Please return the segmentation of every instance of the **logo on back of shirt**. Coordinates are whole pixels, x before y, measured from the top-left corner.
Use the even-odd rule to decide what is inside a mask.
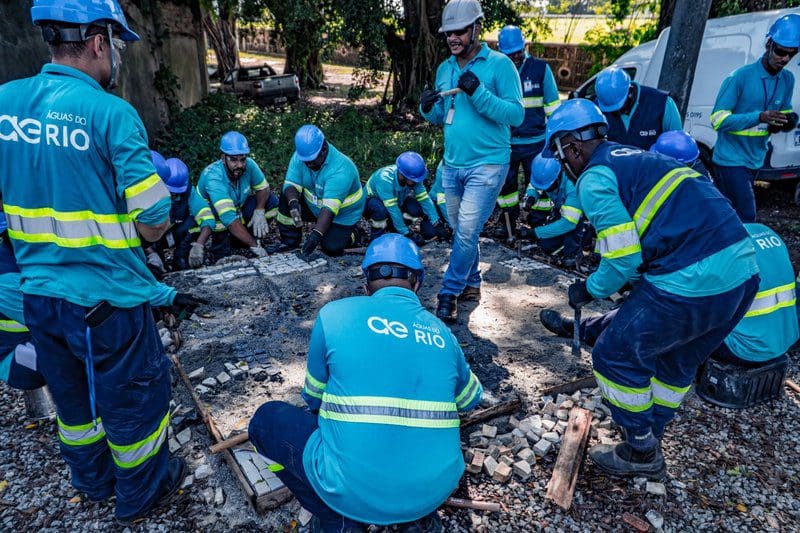
[[[384,317],[372,316],[367,319],[367,326],[373,332],[380,335],[392,336],[398,339],[405,339],[409,337],[409,327],[398,321],[392,321]],[[446,345],[444,338],[438,333],[440,329],[415,322],[412,326],[414,337],[416,343],[439,348],[444,349]]]
[[[658,133],[655,129],[651,129],[649,130],[640,130],[639,135],[642,137],[656,136]]]
[[[610,155],[617,157],[625,157],[629,156],[643,153],[643,150],[632,148],[625,147],[621,148],[615,149],[610,152]]]
[[[43,142],[48,146],[53,146],[65,148],[70,148],[80,151],[87,151],[90,145],[90,139],[88,133],[83,129],[73,124],[86,124],[85,118],[70,115],[64,116],[56,113],[54,118],[63,120],[70,118],[65,122],[73,122],[64,124],[44,123],[44,129],[41,121],[31,118],[20,118],[16,116],[0,115],[0,141],[13,142],[22,142],[35,145]]]

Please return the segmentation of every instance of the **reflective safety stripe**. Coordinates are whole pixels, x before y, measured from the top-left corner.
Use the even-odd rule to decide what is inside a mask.
[[[388,225],[388,221],[387,219],[379,220],[371,219],[369,220],[371,227],[372,227],[376,229],[385,229]]]
[[[201,225],[205,222],[214,221],[215,219],[214,215],[210,207],[205,207],[200,209],[195,217],[196,222]]]
[[[679,407],[682,400],[692,386],[680,387],[669,385],[653,377],[651,380],[651,386],[653,398],[653,403],[675,409]]]
[[[227,212],[235,212],[236,208],[234,203],[232,199],[225,198],[214,203],[214,207],[219,215],[221,215]]]
[[[613,259],[633,254],[641,251],[641,245],[634,222],[629,222],[610,227],[597,233],[596,251],[604,258],[609,259]]]
[[[623,386],[615,383],[603,376],[595,370],[594,374],[602,394],[609,402],[621,409],[632,412],[642,412],[652,407],[653,403],[652,392],[651,387],[637,388]]]
[[[363,190],[360,186],[357,191],[347,196],[344,200],[341,205],[342,208],[348,207],[358,202],[363,196]]]
[[[717,130],[721,125],[725,119],[732,115],[732,111],[728,110],[719,110],[711,115],[710,119],[713,129]]]
[[[699,173],[687,167],[681,167],[672,170],[664,176],[653,186],[635,212],[633,216],[640,237],[644,234],[650,224],[661,206],[684,180],[690,178],[696,178],[701,176]]]
[[[539,108],[544,106],[544,101],[543,97],[540,96],[536,97],[523,97],[523,108]]]
[[[258,191],[261,190],[268,188],[268,183],[266,179],[263,179],[261,182],[253,186],[251,186],[252,190]]]
[[[439,205],[444,204],[446,201],[446,197],[445,193],[437,193],[436,198],[436,203]]]
[[[13,320],[0,319],[0,331],[12,333],[23,333],[29,331],[27,327],[20,323]]]
[[[583,213],[582,210],[563,204],[560,211],[561,216],[570,222],[577,225]]]
[[[284,470],[284,466],[278,463],[273,463],[267,465],[268,470],[275,473],[279,472],[283,470]]]
[[[540,198],[533,204],[532,209],[533,210],[545,211],[549,211],[553,209],[554,205],[551,199],[547,198]]]
[[[163,182],[157,174],[152,174],[151,176],[140,182],[127,188],[124,192],[126,200],[128,213],[136,213],[148,209],[164,198],[169,198],[170,194]]]
[[[383,205],[387,207],[391,207],[399,205],[398,204],[398,199],[396,198],[389,198],[391,199],[383,200]]]
[[[342,204],[341,200],[335,199],[323,199],[322,204],[322,208],[327,208],[332,211],[335,216],[338,212]]]
[[[51,243],[64,248],[77,248],[101,245],[109,248],[118,249],[137,247],[141,245],[132,217],[127,214],[100,214],[89,211],[60,212],[48,207],[42,208],[26,208],[5,204],[4,209],[9,227],[8,234],[12,238],[31,243]]]
[[[421,202],[429,198],[429,195],[427,191],[423,191],[422,193],[416,195],[415,198],[420,202]]]
[[[374,396],[338,396],[325,393],[322,399],[322,404],[319,411],[319,416],[327,419],[346,422],[383,424],[413,427],[438,428],[458,428],[460,423],[455,402],[438,402]]]
[[[508,208],[513,207],[519,204],[519,197],[518,192],[513,192],[504,196],[502,195],[497,197],[497,203],[500,208]]]
[[[733,135],[751,137],[757,137],[768,136],[769,132],[765,124],[760,124],[753,127],[744,130],[732,131],[728,132]]]
[[[763,291],[758,292],[750,307],[744,316],[746,318],[768,314],[783,308],[790,307],[796,305],[796,298],[795,283],[794,282]]]
[[[72,426],[67,425],[57,416],[57,422],[59,438],[62,443],[68,446],[84,446],[92,444],[105,437],[105,432],[100,418],[86,424]]]
[[[477,377],[470,371],[470,379],[461,392],[455,398],[456,405],[458,409],[462,409],[468,406],[475,398],[480,387],[480,383]]]
[[[544,105],[544,109],[546,116],[550,115],[558,108],[560,104],[560,100],[555,100]]]
[[[144,439],[133,444],[127,445],[118,445],[109,441],[108,444],[111,450],[115,463],[121,468],[125,468],[129,469],[138,466],[151,457],[157,454],[166,438],[167,434],[167,428],[169,424],[169,412],[162,419],[155,431]]]
[[[304,391],[309,395],[316,398],[321,399],[326,388],[327,384],[320,381],[313,377],[307,369],[304,387]]]
[[[284,225],[293,226],[294,224],[294,219],[289,216],[284,215],[279,212],[277,213],[276,219],[278,223]]]
[[[265,212],[265,217],[268,219],[274,218],[278,215],[278,211],[279,212],[277,207],[270,209]]]

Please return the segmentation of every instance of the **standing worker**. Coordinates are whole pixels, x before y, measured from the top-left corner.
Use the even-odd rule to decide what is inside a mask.
[[[423,182],[427,174],[427,168],[421,156],[415,152],[404,152],[397,157],[395,165],[386,166],[373,173],[365,186],[367,198],[364,216],[372,226],[371,241],[385,233],[390,222],[397,233],[410,238],[419,246],[424,245],[429,239],[438,238],[446,240],[448,236],[448,230],[438,213]],[[419,232],[412,232],[405,223],[404,214],[414,218],[423,217]]]
[[[71,470],[72,485],[95,502],[116,496],[116,519],[127,526],[167,500],[179,487],[187,468],[181,458],[170,459],[166,442],[169,419],[170,381],[169,368],[148,301],[156,282],[146,266],[141,241],[156,242],[168,228],[169,193],[153,167],[144,126],[132,105],[105,91],[115,88],[126,43],[140,39],[129,27],[116,0],[34,0],[31,15],[49,46],[52,59],[37,75],[0,86],[0,109],[15,120],[34,125],[25,135],[7,134],[0,141],[0,188],[12,243],[21,272],[25,322],[37,345],[37,363],[55,401],[61,453]]]
[[[435,124],[443,124],[445,146],[443,180],[449,219],[455,232],[451,256],[438,297],[437,317],[450,322],[457,320],[457,300],[476,300],[480,299],[479,236],[492,211],[508,171],[511,151],[510,128],[521,124],[524,118],[521,86],[515,66],[504,54],[493,51],[484,43],[478,41],[484,14],[478,0],[451,0],[445,7],[439,32],[445,35],[451,56],[437,68],[435,89],[425,89],[420,96],[420,111],[425,119]],[[439,93],[455,89],[459,92],[444,97]]]
[[[525,112],[522,124],[511,128],[511,151],[510,166],[503,186],[496,202],[502,211],[494,237],[501,239],[509,238],[507,228],[514,230],[520,213],[518,173],[521,164],[526,183],[531,181],[531,166],[534,159],[543,150],[546,118],[550,116],[559,105],[559,96],[557,86],[551,69],[546,61],[530,56],[525,49],[526,44],[521,30],[518,26],[508,25],[501,30],[498,37],[498,50],[508,56],[517,68],[522,85],[523,105]]]
[[[647,150],[654,144],[660,134],[666,131],[682,130],[682,120],[676,104],[668,94],[657,89],[632,82],[627,72],[619,67],[609,67],[598,74],[595,83],[596,103],[605,116],[608,124],[608,139],[613,142],[634,146]]]
[[[320,245],[323,252],[330,256],[341,256],[345,248],[353,242],[353,229],[362,216],[366,200],[355,164],[326,140],[322,131],[315,126],[308,124],[299,128],[295,136],[295,151],[289,163],[279,205],[277,218],[281,241],[279,245],[270,248],[270,253],[287,251],[301,246],[303,221],[314,221],[315,225],[302,244],[301,251],[304,256],[308,256]],[[304,201],[300,201],[301,194]]]
[[[312,328],[303,396],[309,408],[304,409],[281,402],[269,402],[258,408],[249,425],[249,436],[258,453],[278,462],[276,474],[314,518],[311,530],[326,532],[362,532],[367,524],[385,525],[402,524],[400,531],[433,533],[443,531],[436,510],[456,488],[464,470],[459,434],[459,413],[475,408],[482,396],[482,386],[469,367],[457,340],[443,323],[425,310],[416,294],[425,275],[417,247],[410,240],[397,234],[384,234],[369,245],[362,266],[367,296],[356,296],[329,303],[322,308]]]
[[[596,228],[601,261],[598,269],[585,280],[573,283],[569,288],[569,305],[577,309],[596,299],[605,298],[642,276],[595,346],[592,354],[593,370],[604,399],[609,403],[614,421],[624,428],[625,441],[616,445],[596,445],[589,452],[589,457],[599,468],[612,476],[662,478],[666,468],[660,442],[667,423],[671,420],[692,383],[699,366],[735,327],[753,301],[759,281],[755,252],[747,232],[730,206],[711,183],[670,157],[610,142],[605,137],[607,123],[601,111],[589,100],[575,99],[563,104],[548,121],[546,141],[570,178],[577,181],[579,201],[590,223]]]
[[[212,252],[215,261],[231,255],[231,235],[248,247],[258,258],[267,255],[258,240],[267,236],[269,229],[266,209],[273,210],[279,201],[271,192],[263,172],[257,163],[248,156],[250,148],[246,137],[237,131],[229,131],[223,135],[220,141],[221,158],[204,169],[190,198],[191,212],[200,228],[199,238],[190,246],[189,263],[195,269],[203,264],[205,245],[208,239],[212,236]],[[247,227],[252,227],[253,235],[248,231]]]
[[[790,14],[777,19],[772,25],[767,35],[765,54],[755,62],[737,69],[723,81],[710,118],[712,126],[718,133],[712,160],[715,166],[715,182],[720,190],[731,202],[743,222],[756,222],[756,208],[753,185],[759,170],[764,166],[770,134],[793,131],[798,122],[798,114],[792,111],[792,95],[794,88],[794,75],[784,68],[797,53],[800,46],[800,15]]]

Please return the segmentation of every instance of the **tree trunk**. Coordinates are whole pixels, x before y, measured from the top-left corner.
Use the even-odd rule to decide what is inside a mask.
[[[216,57],[220,78],[220,80],[224,80],[228,73],[239,65],[239,51],[238,42],[236,36],[236,25],[237,23],[236,14],[220,8],[220,12],[215,15],[208,13],[204,13],[202,19],[203,26],[209,38]]]
[[[318,47],[313,47],[309,48],[306,43],[298,43],[296,44],[286,44],[286,56],[284,66],[284,74],[294,74],[298,77],[301,87],[305,88],[316,89],[320,87],[324,80],[322,63]]]
[[[274,18],[277,33],[286,50],[286,54],[284,66],[284,74],[296,74],[302,88],[318,89],[323,82],[323,71],[321,57],[321,51],[323,47],[323,33],[326,23],[323,11],[331,8],[327,3],[317,0],[296,0],[289,2],[285,0],[266,0],[265,5]]]
[[[657,28],[656,33],[657,37],[665,29],[671,25],[672,17],[674,12],[676,0],[660,0],[660,8]]]

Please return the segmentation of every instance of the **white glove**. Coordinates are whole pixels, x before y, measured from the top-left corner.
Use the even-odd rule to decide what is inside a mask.
[[[198,268],[203,265],[204,253],[204,245],[197,242],[192,243],[189,255],[189,263],[192,268]]]
[[[247,227],[252,227],[254,236],[257,239],[263,238],[267,236],[269,232],[268,222],[265,215],[265,210],[261,209],[256,209]]]
[[[263,257],[267,256],[267,252],[266,251],[263,247],[259,246],[253,246],[255,247],[250,247],[250,251],[253,253],[258,257]]]
[[[152,251],[147,254],[147,264],[151,266],[155,269],[163,273],[165,270],[162,259],[160,257],[155,251]]]

